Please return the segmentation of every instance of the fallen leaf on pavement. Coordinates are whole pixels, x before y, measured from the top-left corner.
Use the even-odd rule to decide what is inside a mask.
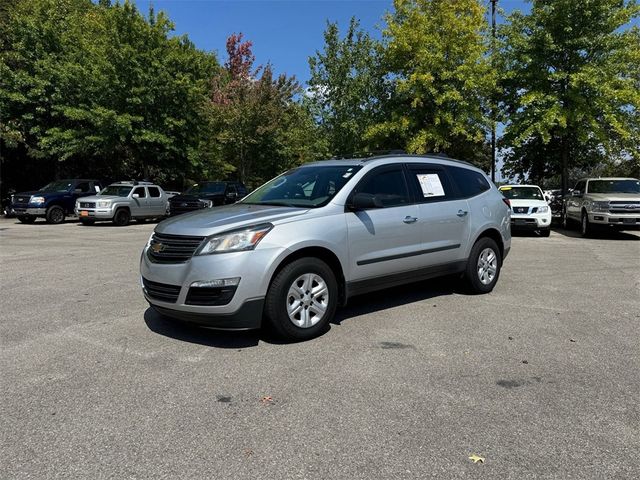
[[[264,405],[268,405],[273,404],[273,398],[270,396],[265,396],[261,398],[260,402]]]
[[[484,463],[486,459],[475,454],[473,454],[467,458],[473,461],[474,465],[476,463]]]

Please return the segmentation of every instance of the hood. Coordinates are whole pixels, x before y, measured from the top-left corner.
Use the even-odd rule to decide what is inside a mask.
[[[611,193],[607,194],[603,193],[587,193],[588,198],[594,201],[640,201],[640,194],[628,193]]]
[[[26,192],[22,192],[13,194],[14,198],[22,197],[41,196],[45,197],[54,196],[66,195],[69,193],[67,192],[55,192],[33,191],[28,191]]]
[[[510,203],[512,207],[535,207],[546,206],[548,205],[547,201],[534,199],[529,200],[525,199],[510,199]]]
[[[301,208],[261,205],[252,205],[239,203],[236,204],[194,211],[164,220],[154,229],[159,233],[181,235],[207,236],[226,231],[262,223],[282,221],[306,213],[309,209]]]
[[[170,201],[174,202],[185,201],[194,201],[202,199],[206,200],[210,200],[216,198],[220,198],[225,196],[224,193],[204,193],[196,195],[188,194],[184,194],[176,195],[170,198]]]

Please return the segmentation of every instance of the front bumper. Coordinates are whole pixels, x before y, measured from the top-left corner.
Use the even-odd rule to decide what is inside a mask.
[[[588,213],[590,223],[601,225],[609,225],[624,229],[640,229],[640,213],[623,214],[619,213],[614,214],[609,212]]]
[[[262,316],[262,308],[272,274],[279,262],[287,253],[287,249],[279,248],[260,248],[250,251],[198,256],[194,256],[184,263],[156,263],[150,260],[145,249],[142,254],[140,264],[141,283],[145,298],[151,306],[166,316],[221,329],[247,329],[260,327]],[[193,282],[235,278],[241,278],[231,297],[225,299],[224,304],[193,304]],[[160,290],[154,291],[156,284]],[[171,298],[163,298],[168,293]]]
[[[12,213],[17,216],[46,216],[46,208],[40,208],[24,207],[12,206],[11,209]]]
[[[550,212],[543,214],[531,214],[523,215],[511,213],[511,230],[542,230],[549,229],[551,226],[552,214]]]
[[[112,220],[114,216],[114,211],[110,208],[86,208],[82,207],[80,208],[76,207],[74,211],[77,216],[81,219],[104,220]]]

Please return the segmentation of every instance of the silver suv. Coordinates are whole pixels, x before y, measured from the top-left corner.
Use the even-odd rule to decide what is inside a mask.
[[[156,227],[141,256],[141,282],[145,298],[155,310],[168,317],[222,329],[251,329],[260,327],[263,318],[269,321],[280,335],[298,341],[320,334],[332,319],[337,307],[355,295],[443,275],[464,274],[472,292],[487,293],[494,288],[511,243],[509,203],[481,171],[464,162],[434,157],[395,155],[353,160],[333,160],[308,164],[289,171],[268,182],[236,204],[187,214],[163,221]]]
[[[152,218],[158,218],[166,216],[168,208],[168,197],[162,188],[149,182],[135,182],[119,182],[110,185],[94,196],[79,198],[75,206],[75,211],[83,225],[91,225],[97,221],[110,221],[119,226],[127,225],[133,219],[142,222]]]

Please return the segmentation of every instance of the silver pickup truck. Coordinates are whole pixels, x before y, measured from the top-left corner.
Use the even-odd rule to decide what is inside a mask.
[[[162,188],[149,182],[119,182],[110,185],[101,191],[98,195],[80,198],[76,203],[75,211],[83,225],[91,225],[97,221],[110,221],[119,226],[127,225],[133,219],[140,222],[153,218],[158,218],[166,216],[168,208],[168,196]]]
[[[582,236],[589,236],[598,227],[606,227],[621,230],[633,230],[640,229],[640,180],[633,178],[586,178],[578,181],[572,193],[564,201],[562,216],[564,228],[569,228],[572,222],[579,222]]]

